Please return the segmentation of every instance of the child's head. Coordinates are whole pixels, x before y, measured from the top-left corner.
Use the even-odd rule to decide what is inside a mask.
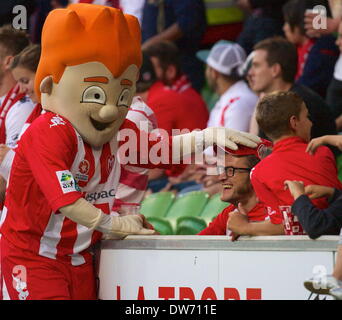
[[[308,117],[308,111],[304,102],[300,96],[292,92],[276,92],[264,96],[259,102],[257,106],[256,120],[261,130],[274,141],[290,136],[297,136],[308,142],[310,139],[312,123]]]

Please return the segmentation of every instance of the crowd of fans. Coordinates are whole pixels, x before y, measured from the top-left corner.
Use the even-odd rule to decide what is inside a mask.
[[[111,5],[138,16],[142,29],[143,64],[137,84],[137,98],[146,102],[146,109],[136,110],[133,104],[128,116],[133,121],[148,120],[148,131],[159,128],[172,135],[172,130],[192,130],[220,126],[253,133],[265,138],[257,149],[241,148],[236,152],[225,148],[223,165],[217,175],[207,175],[208,169],[214,166],[210,160],[217,154],[215,148],[205,150],[207,163],[188,165],[175,165],[170,169],[140,169],[129,166],[123,167],[114,210],[119,212],[122,204],[138,205],[144,196],[152,192],[170,191],[180,194],[195,190],[204,190],[210,194],[221,193],[221,200],[230,204],[201,234],[230,234],[235,240],[241,235],[295,235],[308,234],[311,238],[340,233],[342,223],[340,190],[342,186],[338,178],[336,163],[340,153],[342,141],[338,134],[342,129],[342,8],[338,1],[283,0],[279,1],[237,0],[236,4],[246,15],[242,30],[233,41],[221,39],[208,48],[201,42],[206,32],[206,5],[202,0],[164,1],[101,1],[81,0],[76,2]],[[39,42],[42,23],[50,9],[66,6],[68,1],[49,1],[39,0],[29,6],[29,31],[17,30],[6,24],[6,15],[1,13],[0,44],[0,162],[0,194],[2,202],[5,196],[5,187],[17,144],[23,131],[42,112],[33,85],[40,54]],[[326,27],[316,28],[317,13],[309,11],[322,4],[326,9]],[[341,271],[342,247],[340,245],[335,278],[342,279]],[[259,150],[263,148],[273,149],[269,156]],[[13,5],[20,4],[26,5],[26,1],[13,1]],[[211,93],[210,97],[204,95],[204,91]]]

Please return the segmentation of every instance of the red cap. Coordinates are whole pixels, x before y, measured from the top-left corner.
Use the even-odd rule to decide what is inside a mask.
[[[258,157],[259,159],[263,159],[266,155],[265,151],[267,148],[271,148],[273,145],[271,141],[264,139],[260,139],[262,140],[258,145],[256,148],[252,148],[241,145],[238,145],[238,149],[237,150],[233,150],[226,147],[225,148],[215,145],[214,146],[214,152],[217,153],[217,147],[218,147],[223,150],[227,153],[238,156],[250,155],[254,155]]]

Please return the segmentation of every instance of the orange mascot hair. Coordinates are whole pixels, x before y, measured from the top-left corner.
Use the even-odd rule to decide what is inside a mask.
[[[38,97],[40,97],[40,91],[39,87],[42,80],[47,76],[51,75],[54,83],[58,83],[66,67],[95,61],[103,63],[112,73],[114,77],[120,76],[130,64],[135,64],[139,69],[142,61],[141,48],[141,38],[140,27],[138,21],[134,16],[123,14],[121,10],[103,6],[90,4],[73,4],[64,9],[57,9],[50,12],[44,24],[42,34],[42,50],[39,64],[37,69],[35,81],[35,90]]]

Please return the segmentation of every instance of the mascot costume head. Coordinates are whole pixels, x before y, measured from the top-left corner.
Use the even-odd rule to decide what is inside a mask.
[[[139,23],[135,17],[123,14],[120,10],[103,6],[84,4],[73,4],[64,9],[53,10],[46,19],[42,33],[42,51],[35,81],[35,91],[41,102],[43,109],[53,112],[67,118],[86,142],[94,147],[98,147],[111,140],[118,131],[125,118],[135,93],[135,86],[142,60],[140,43],[141,39]]]

